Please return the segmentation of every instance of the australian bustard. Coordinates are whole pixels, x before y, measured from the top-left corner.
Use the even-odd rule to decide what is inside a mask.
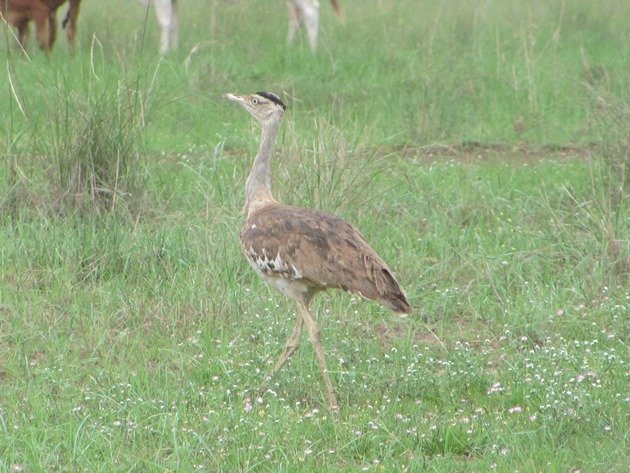
[[[313,344],[326,389],[327,398],[332,409],[337,411],[338,405],[328,373],[318,326],[309,309],[310,302],[318,292],[331,288],[341,288],[380,302],[393,311],[399,313],[409,313],[411,308],[403,291],[389,268],[351,224],[336,216],[328,213],[285,205],[275,200],[271,191],[270,165],[277,135],[286,107],[277,95],[266,92],[260,92],[249,95],[224,94],[226,98],[239,104],[263,125],[261,142],[246,184],[245,205],[246,220],[240,238],[247,260],[264,280],[297,304],[297,322],[283,353],[270,374],[264,379],[259,392],[262,397],[268,383],[299,346],[302,327],[306,326],[310,340]]]

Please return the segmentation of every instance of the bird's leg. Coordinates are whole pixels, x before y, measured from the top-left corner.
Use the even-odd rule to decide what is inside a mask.
[[[326,388],[326,393],[330,406],[333,411],[338,411],[339,408],[329,376],[323,348],[320,336],[320,330],[316,322],[310,313],[308,307],[302,304],[298,304],[301,315],[309,333],[309,338],[314,347],[319,365]]]
[[[301,313],[298,311],[297,323],[292,334],[288,340],[283,354],[276,363],[271,373],[264,378],[259,389],[258,397],[262,397],[262,396],[266,390],[269,383],[277,372],[283,367],[286,362],[297,349],[299,347],[301,334],[304,322]]]

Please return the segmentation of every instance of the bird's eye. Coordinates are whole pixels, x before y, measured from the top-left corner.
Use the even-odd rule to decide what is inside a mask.
[[[253,98],[252,101],[253,104],[256,105],[260,102],[259,101],[257,98]]]

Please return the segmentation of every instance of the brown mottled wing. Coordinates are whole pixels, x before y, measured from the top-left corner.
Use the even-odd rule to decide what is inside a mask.
[[[358,293],[369,299],[378,300],[395,312],[407,313],[411,311],[407,299],[389,268],[352,225],[340,218],[330,214],[273,203],[250,214],[241,233],[241,241],[245,252],[250,261],[261,274],[295,280],[320,288],[340,288]]]

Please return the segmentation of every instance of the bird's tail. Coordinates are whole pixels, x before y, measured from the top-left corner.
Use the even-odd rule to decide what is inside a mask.
[[[331,0],[331,4],[337,15],[343,23],[344,19],[345,21],[345,16],[343,11],[338,1],[339,0]]]
[[[386,300],[382,300],[383,304],[387,307],[394,312],[398,314],[409,314],[413,311],[405,295],[401,291],[397,296],[397,298],[390,298]]]
[[[412,309],[403,290],[387,265],[375,254],[371,255],[367,254],[364,257],[364,263],[369,275],[368,279],[371,284],[371,290],[361,294],[366,297],[377,300],[395,313],[404,314],[411,313]]]
[[[387,307],[394,312],[400,314],[409,314],[412,310],[406,296],[393,275],[388,269],[382,268],[381,270],[383,278],[387,283],[382,285],[379,289],[381,296],[380,301]]]

